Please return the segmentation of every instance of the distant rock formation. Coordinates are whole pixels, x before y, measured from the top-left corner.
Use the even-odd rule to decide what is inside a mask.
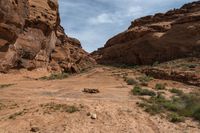
[[[123,64],[132,65],[136,64],[139,65],[148,64],[152,64],[155,62],[162,62],[174,59],[192,56],[200,56],[200,1],[196,2],[190,3],[185,5],[179,9],[171,10],[166,13],[158,13],[153,16],[149,16],[143,17],[132,22],[131,26],[125,31],[119,34],[108,40],[104,47],[99,49],[91,54],[96,59],[98,63],[105,64]]]
[[[52,71],[78,72],[94,64],[95,62],[88,53],[83,50],[80,43],[77,39],[71,38],[64,34],[64,29],[60,25],[60,19],[58,9],[58,4],[57,0],[1,0],[0,3],[0,72],[7,72],[11,69],[16,69],[25,68],[29,70],[38,68],[43,67],[47,68]]]

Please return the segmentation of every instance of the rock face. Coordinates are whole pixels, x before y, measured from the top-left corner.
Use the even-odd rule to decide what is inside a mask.
[[[53,71],[78,72],[90,66],[95,63],[93,59],[81,48],[81,44],[77,39],[71,38],[64,34],[64,29],[60,25],[60,19],[58,9],[58,4],[57,0],[1,0],[0,3],[0,72],[6,72],[12,69],[16,69],[25,68],[30,70],[41,67],[45,67]]]
[[[147,16],[136,20],[132,22],[131,26],[125,31],[119,34],[108,40],[104,47],[99,49],[92,53],[93,57],[97,60],[98,63],[107,64],[124,64],[131,65],[138,64],[136,65],[148,64],[152,64],[155,62],[162,62],[174,59],[186,57],[191,56],[200,56],[200,1],[197,2],[189,3],[178,9],[171,10],[164,14],[162,13],[155,14],[154,16]]]
[[[149,76],[159,79],[170,80],[172,80],[184,83],[190,85],[192,85],[200,87],[200,76],[194,73],[188,72],[174,71],[176,70],[170,71],[165,69],[151,68],[147,68],[148,69],[144,69],[142,72]]]

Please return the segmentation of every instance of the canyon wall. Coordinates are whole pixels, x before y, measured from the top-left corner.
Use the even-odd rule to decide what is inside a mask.
[[[179,9],[174,9],[169,11],[165,13],[159,13],[152,16],[148,16],[140,18],[132,22],[131,26],[125,31],[119,34],[108,40],[104,47],[100,48],[96,51],[91,54],[96,59],[98,63],[105,64],[116,64],[137,65],[152,64],[155,62],[162,62],[170,60],[192,56],[200,56],[200,1],[191,3],[186,4]]]
[[[60,24],[60,20],[57,0],[1,0],[0,3],[0,71],[5,73],[12,69],[19,69],[24,68],[30,70],[38,68],[47,68],[51,71],[74,72],[78,72],[91,66],[96,62],[91,58],[89,54],[82,49],[80,42],[76,39],[69,37],[65,34],[64,30]]]

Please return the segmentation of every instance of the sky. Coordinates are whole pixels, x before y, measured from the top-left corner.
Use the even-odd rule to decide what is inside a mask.
[[[82,46],[86,51],[91,52],[98,49],[98,48],[103,47],[107,40],[117,34],[126,30],[130,25],[133,20],[143,16],[150,15],[160,12],[166,12],[167,10],[181,7],[184,4],[195,0],[59,0],[59,7],[61,19],[61,24],[64,28],[67,35],[76,38],[80,40],[82,44]]]

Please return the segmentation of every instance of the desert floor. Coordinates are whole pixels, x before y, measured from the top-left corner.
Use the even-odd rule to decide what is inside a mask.
[[[123,78],[122,78],[124,74],[139,75],[135,70],[118,68],[105,66],[99,66],[95,68],[77,75],[72,75],[65,79],[61,80],[52,80],[48,81],[44,80],[34,80],[49,73],[41,69],[33,72],[21,71],[10,74],[4,74],[0,75],[0,84],[13,84],[10,86],[0,89],[0,133],[27,133],[31,132],[50,133],[147,133],[200,133],[200,124],[188,118],[185,122],[175,124],[170,122],[165,118],[159,115],[152,116],[145,112],[142,108],[138,107],[137,102],[141,100],[138,96],[133,96],[130,92],[133,87],[132,85],[127,85]],[[149,87],[157,82],[164,82],[171,86],[178,86],[178,87],[195,89],[195,87],[172,81],[159,80],[155,79],[149,83]],[[94,88],[99,89],[100,93],[96,94],[87,94],[82,92],[84,88]],[[74,107],[79,110],[72,113],[64,110],[68,107]],[[94,120],[90,117],[96,115]]]

